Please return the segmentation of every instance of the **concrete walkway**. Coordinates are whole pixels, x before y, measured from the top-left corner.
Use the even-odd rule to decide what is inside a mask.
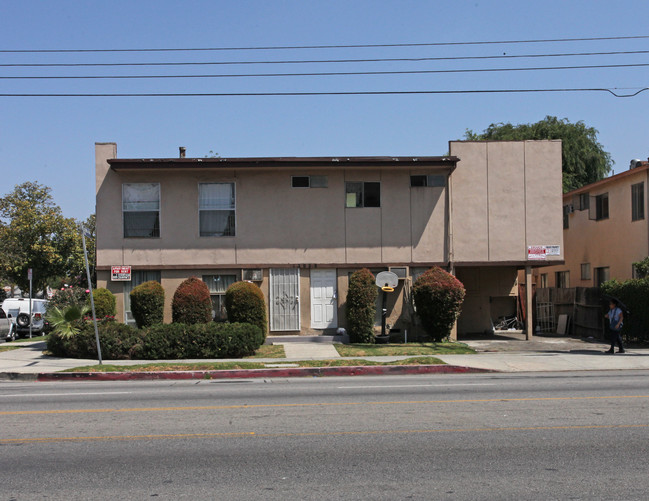
[[[585,340],[562,337],[535,337],[533,341],[526,341],[514,334],[505,336],[461,341],[479,352],[472,355],[440,355],[436,357],[453,367],[506,372],[612,370],[649,370],[649,349],[628,349],[626,354],[609,355],[604,353],[608,345],[591,340]],[[59,372],[76,367],[98,365],[98,360],[64,359],[44,355],[45,343],[41,342],[13,344],[22,348],[0,353],[0,379],[9,379],[21,374],[43,374]],[[295,341],[277,340],[284,346],[286,357],[279,359],[250,359],[246,361],[264,363],[268,367],[289,367],[292,363],[302,360],[316,360],[341,358],[331,342],[300,342],[298,337]],[[142,360],[104,360],[104,364],[125,366],[158,362]],[[411,356],[392,356],[388,357],[357,357],[351,358],[385,362],[404,360]],[[222,362],[227,360],[168,360],[164,363],[181,363]]]

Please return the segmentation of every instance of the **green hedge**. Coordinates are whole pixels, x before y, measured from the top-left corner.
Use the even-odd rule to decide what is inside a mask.
[[[98,328],[103,359],[110,360],[130,359],[147,360],[199,359],[212,358],[238,358],[253,354],[263,343],[264,337],[259,328],[250,324],[211,323],[190,325],[177,323],[169,324],[158,324],[141,330],[121,323],[104,321],[98,323]],[[47,341],[48,349],[54,356],[63,357],[97,359],[97,354],[93,322],[84,322],[79,333],[68,340],[53,334],[49,335]]]
[[[615,280],[609,281],[601,285],[601,291],[603,295],[616,298],[623,302],[631,313],[629,315],[625,315],[622,332],[623,337],[628,341],[649,341],[649,279],[634,279],[623,282],[619,282]],[[608,303],[606,303],[606,310],[608,310]]]
[[[349,285],[346,300],[346,323],[347,329],[351,343],[375,343],[375,338],[374,328],[376,309],[376,301],[378,294],[378,288],[376,285],[374,276],[369,269],[364,268],[353,272],[349,279]]]

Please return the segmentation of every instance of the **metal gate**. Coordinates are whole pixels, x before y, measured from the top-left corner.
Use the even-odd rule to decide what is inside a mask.
[[[271,318],[270,327],[271,331],[300,331],[300,314],[299,299],[300,295],[299,284],[299,269],[295,268],[284,268],[280,269],[270,269],[270,314]]]

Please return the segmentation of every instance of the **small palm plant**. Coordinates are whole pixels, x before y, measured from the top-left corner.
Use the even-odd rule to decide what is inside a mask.
[[[89,310],[89,306],[80,306],[73,304],[61,309],[55,306],[48,312],[47,319],[49,320],[53,333],[64,339],[69,339],[76,335],[80,330],[79,321],[82,320]]]

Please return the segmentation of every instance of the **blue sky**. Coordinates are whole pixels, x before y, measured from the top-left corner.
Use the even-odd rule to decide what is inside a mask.
[[[189,157],[205,157],[212,151],[223,157],[271,156],[444,155],[450,140],[462,138],[467,128],[479,132],[495,122],[532,123],[550,115],[582,122],[599,130],[599,140],[615,160],[615,173],[628,169],[630,159],[649,157],[647,117],[649,91],[632,98],[617,98],[605,92],[554,93],[180,97],[0,97],[0,196],[9,192],[19,183],[35,180],[52,188],[53,197],[66,216],[84,219],[94,211],[94,142],[116,142],[119,158],[177,157],[179,146],[185,146]],[[65,1],[0,0],[0,50],[181,48],[393,44],[644,36],[649,1],[528,1],[296,0],[182,1],[160,0]],[[387,91],[583,88],[617,88],[623,94],[649,86],[648,66],[564,70],[374,75],[116,80],[112,79],[42,80],[0,79],[0,94],[34,93],[231,93]],[[649,51],[649,39],[553,43],[247,51],[116,53],[0,53],[0,64],[50,63],[219,62],[302,60],[450,58],[477,56]],[[338,63],[123,67],[0,67],[0,76],[44,76],[224,74],[435,70],[638,64],[649,63],[649,53],[588,56]]]

